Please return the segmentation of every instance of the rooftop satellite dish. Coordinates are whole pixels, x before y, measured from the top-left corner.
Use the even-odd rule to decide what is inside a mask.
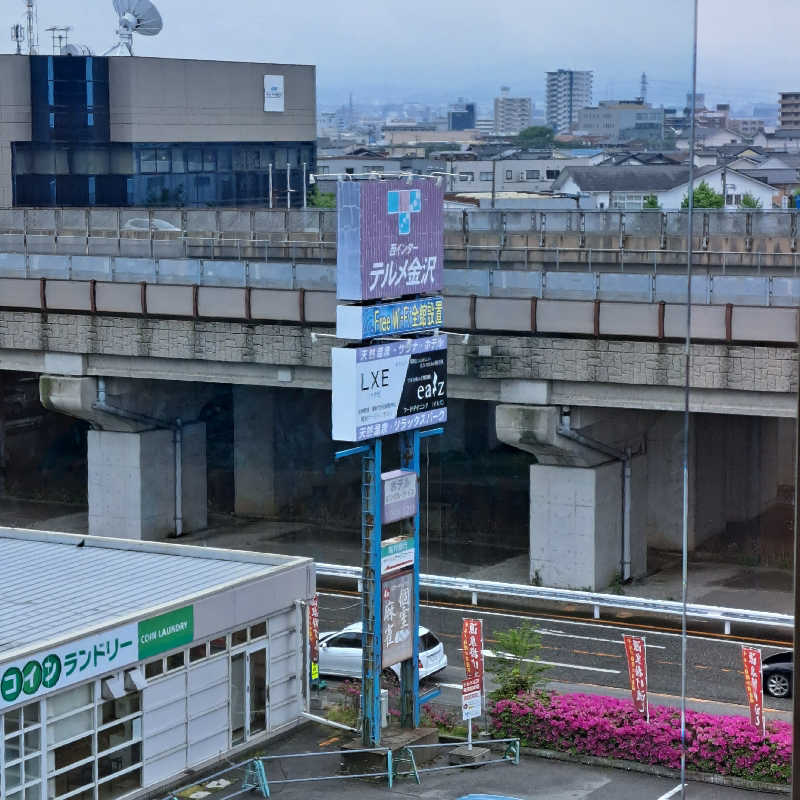
[[[150,0],[112,0],[119,19],[117,33],[119,39],[116,45],[103,55],[132,55],[132,48],[133,32],[147,36],[155,36],[162,30],[163,24],[159,11]]]

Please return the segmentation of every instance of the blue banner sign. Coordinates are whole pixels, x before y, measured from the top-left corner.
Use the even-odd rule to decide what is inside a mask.
[[[444,323],[444,302],[442,296],[432,296],[392,303],[369,306],[338,306],[336,334],[339,339],[363,340],[383,336],[421,332],[441,327]]]

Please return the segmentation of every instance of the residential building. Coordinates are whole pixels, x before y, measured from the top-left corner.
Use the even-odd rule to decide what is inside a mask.
[[[714,148],[726,145],[735,144],[741,144],[745,138],[738,132],[727,128],[709,127],[696,125],[695,136],[696,147],[701,148]],[[675,148],[685,150],[689,149],[690,141],[690,130],[686,128],[675,141]]]
[[[316,105],[315,66],[132,57],[0,55],[0,207],[21,206],[265,206],[271,186],[275,203],[285,205],[288,190],[293,206],[303,203],[303,175],[315,170],[316,146]]]
[[[607,143],[622,143],[630,141],[646,141],[659,142],[664,138],[664,108],[654,108],[640,99],[630,101],[601,101],[599,105],[580,109],[578,115],[577,131],[582,134]]]
[[[683,166],[628,166],[566,167],[552,186],[552,191],[573,194],[589,194],[594,200],[597,208],[624,210],[641,210],[647,197],[654,196],[662,210],[680,209],[683,198],[688,195],[689,165]],[[741,206],[743,194],[750,194],[760,202],[762,208],[772,208],[775,191],[772,187],[760,180],[723,166],[708,166],[695,169],[695,187],[704,181],[715,191],[726,197],[726,208],[733,210]]]
[[[571,133],[578,125],[578,117],[580,109],[591,106],[592,102],[592,87],[593,75],[592,71],[560,70],[547,72],[546,83],[546,122],[558,133]]]
[[[800,92],[781,92],[779,95],[779,124],[780,128],[796,129],[800,128]]]
[[[476,128],[476,105],[473,101],[472,103],[460,103],[452,106],[448,111],[448,130],[453,131],[470,130]]]
[[[475,123],[475,129],[484,137],[494,135],[495,131],[495,123],[494,119],[477,119]]]
[[[494,119],[495,123],[494,134],[502,136],[515,135],[525,128],[530,126],[532,113],[532,102],[530,97],[509,97],[509,87],[503,86],[501,90],[501,96],[494,99]]]
[[[747,138],[753,138],[759,131],[764,129],[766,125],[765,119],[752,117],[746,118],[730,118],[728,121],[729,128],[738,132],[743,136]]]
[[[696,110],[696,122],[701,125],[708,127],[726,128],[729,127],[730,108],[730,104],[717,104],[715,110],[703,109]]]

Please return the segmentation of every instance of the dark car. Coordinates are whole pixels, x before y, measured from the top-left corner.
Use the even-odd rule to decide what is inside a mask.
[[[766,693],[774,697],[790,697],[792,688],[793,656],[792,651],[786,651],[765,658],[762,662],[763,688]]]

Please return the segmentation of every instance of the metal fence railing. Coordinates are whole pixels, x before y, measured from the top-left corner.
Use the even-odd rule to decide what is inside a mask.
[[[597,593],[574,590],[505,583],[437,575],[420,574],[420,585],[425,588],[454,591],[469,595],[473,605],[477,605],[479,596],[505,597],[568,603],[592,607],[594,619],[600,619],[601,608],[639,612],[667,616],[682,616],[683,606],[680,602],[623,595]],[[791,629],[794,619],[792,615],[698,604],[688,604],[686,610],[688,618],[721,623],[726,634],[730,633],[732,624],[746,624]],[[316,573],[321,576],[360,581],[361,569],[353,566],[316,563]]]

